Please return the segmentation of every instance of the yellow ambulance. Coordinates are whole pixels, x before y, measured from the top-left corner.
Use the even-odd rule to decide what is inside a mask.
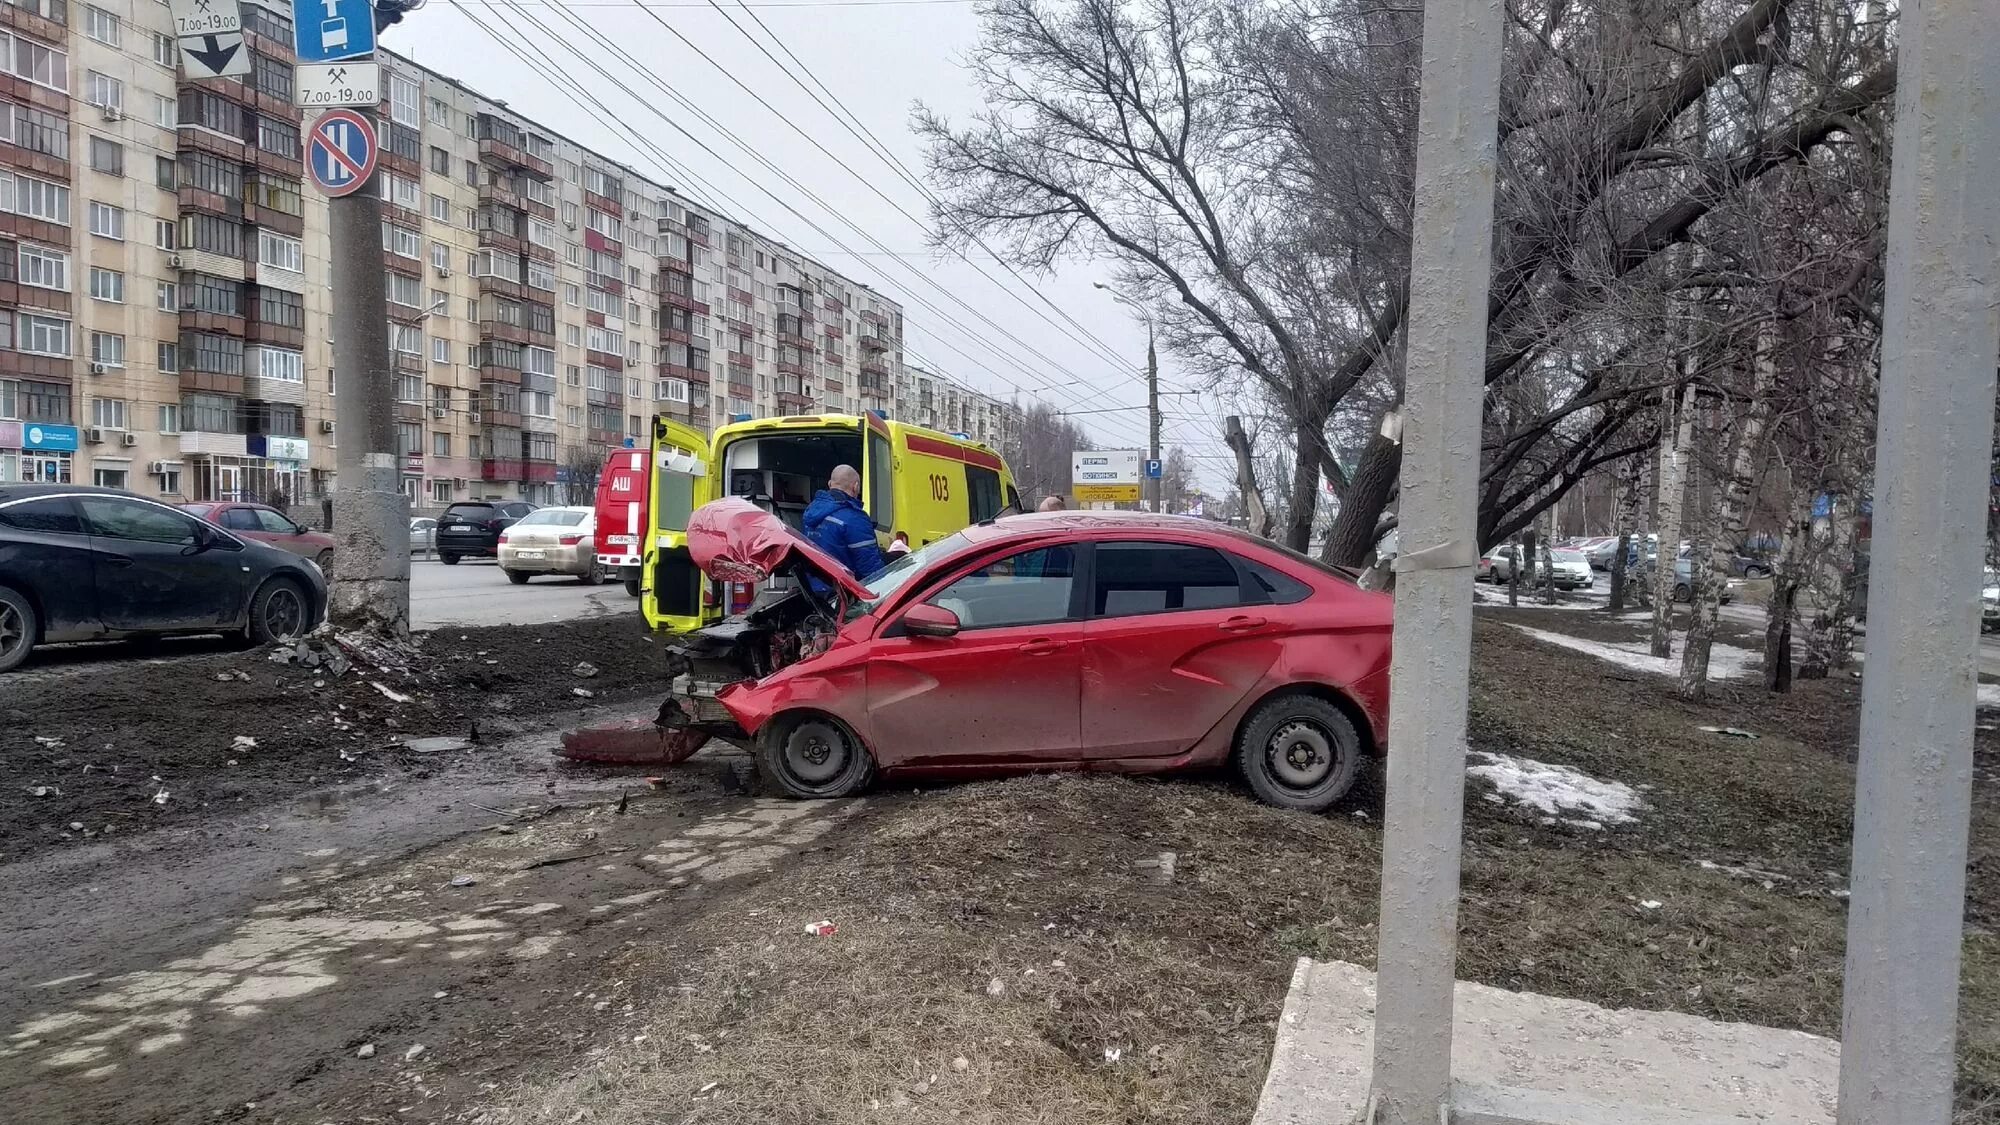
[[[716,430],[712,438],[688,424],[656,415],[650,444],[649,525],[640,581],[642,612],[652,628],[680,632],[719,621],[727,608],[721,593],[693,564],[686,548],[686,519],[699,505],[724,496],[747,498],[799,531],[803,514],[837,465],[851,465],[862,473],[862,504],[876,524],[878,540],[884,545],[900,530],[914,549],[1021,505],[1013,476],[999,454],[980,442],[866,414],[779,417],[730,423]]]

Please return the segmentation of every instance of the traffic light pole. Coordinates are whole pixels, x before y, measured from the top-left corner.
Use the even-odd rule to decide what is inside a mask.
[[[391,637],[408,635],[410,614],[409,500],[403,492],[396,436],[394,378],[390,364],[380,194],[373,180],[358,191],[328,200],[337,478],[334,495],[334,531],[338,541],[332,565],[329,619],[337,628]],[[374,126],[375,110],[358,110]]]

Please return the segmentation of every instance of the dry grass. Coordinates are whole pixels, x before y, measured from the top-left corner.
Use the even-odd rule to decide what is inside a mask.
[[[1295,955],[1374,962],[1380,796],[1368,793],[1338,816],[1308,817],[1268,810],[1223,784],[1053,776],[876,796],[835,840],[769,879],[708,903],[674,951],[635,946],[601,971],[606,979],[646,974],[683,983],[650,1017],[644,1042],[617,1044],[565,1077],[508,1092],[487,1119],[523,1125],[680,1122],[1241,1122],[1251,1115]],[[1665,682],[1638,682],[1579,655],[1536,645],[1509,629],[1481,626],[1474,743],[1652,787],[1638,826],[1601,833],[1557,826],[1478,800],[1469,800],[1459,976],[1502,987],[1837,1034],[1845,911],[1841,898],[1851,771],[1852,684],[1825,683],[1782,701],[1746,689],[1701,709],[1672,703]],[[1961,1054],[1961,1122],[2000,1123],[2000,940],[1978,933],[1967,942]],[[1975,831],[1974,918],[1993,910],[1994,790],[1982,784]],[[1698,867],[1702,858],[1782,873],[1771,885]],[[1163,886],[1133,862],[1177,852],[1175,881]],[[1720,742],[1694,726],[1741,725],[1767,734],[1755,742]],[[825,916],[840,926],[831,938],[806,937],[802,925]]]

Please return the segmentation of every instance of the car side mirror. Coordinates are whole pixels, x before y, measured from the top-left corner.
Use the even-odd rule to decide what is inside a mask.
[[[956,635],[962,629],[959,617],[953,611],[928,603],[919,603],[906,610],[900,621],[904,630],[910,636],[937,638],[948,638]]]

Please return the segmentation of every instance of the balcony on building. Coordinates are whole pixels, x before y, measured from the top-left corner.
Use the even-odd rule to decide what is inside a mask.
[[[865,352],[869,351],[880,352],[887,351],[891,346],[891,342],[888,336],[878,328],[863,330],[858,337],[858,341]]]
[[[23,32],[48,44],[60,47],[66,43],[69,37],[70,7],[66,0],[7,0],[0,3],[0,25]]]
[[[553,145],[545,138],[527,132],[503,118],[491,113],[482,113],[477,116],[480,158],[483,162],[517,170],[541,180],[550,180],[554,177]]]
[[[813,345],[809,339],[810,323],[793,313],[780,313],[776,319],[776,334],[779,343],[804,350],[811,349]]]
[[[863,377],[864,385],[867,381],[866,376],[874,376],[886,385],[889,374],[888,366],[881,356],[863,358],[859,364],[859,369]]]

